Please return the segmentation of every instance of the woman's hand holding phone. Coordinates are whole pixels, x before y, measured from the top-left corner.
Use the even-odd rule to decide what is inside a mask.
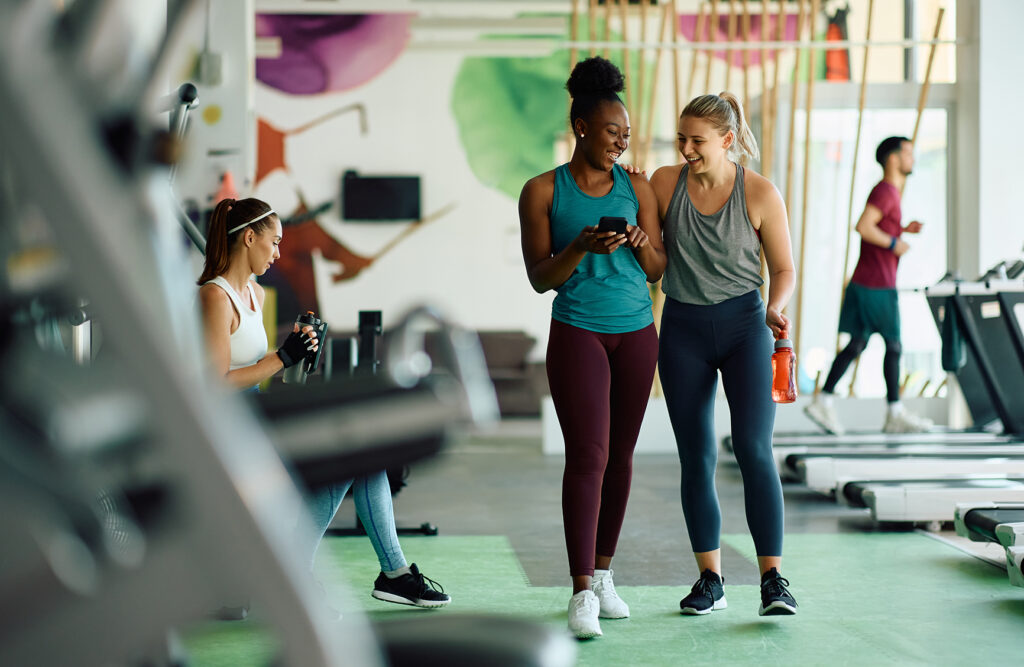
[[[600,219],[598,225],[585,227],[576,239],[577,247],[584,251],[600,254],[609,254],[617,249],[629,240],[627,229],[628,225],[625,218],[605,216]]]

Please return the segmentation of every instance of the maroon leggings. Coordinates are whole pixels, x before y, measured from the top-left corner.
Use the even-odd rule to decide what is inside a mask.
[[[641,330],[618,334],[597,333],[552,320],[547,351],[547,373],[552,397],[565,442],[565,463],[562,492],[563,520],[571,576],[593,575],[596,554],[613,557],[624,517],[631,484],[633,451],[649,399],[658,352],[658,340],[654,323]]]

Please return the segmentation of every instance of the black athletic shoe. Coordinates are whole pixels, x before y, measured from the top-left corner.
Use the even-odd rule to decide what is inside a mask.
[[[700,615],[727,608],[727,604],[723,586],[724,580],[720,578],[718,574],[709,569],[705,569],[698,580],[691,589],[691,593],[680,601],[681,614]]]
[[[382,571],[377,578],[371,596],[383,601],[414,606],[432,608],[445,606],[451,601],[450,597],[443,592],[443,588],[436,582],[424,576],[414,563],[410,567],[410,572],[394,579],[388,578]]]
[[[797,602],[788,590],[789,581],[780,575],[775,567],[762,575],[761,590],[761,604],[758,612],[760,616],[771,615],[791,615],[796,613]]]

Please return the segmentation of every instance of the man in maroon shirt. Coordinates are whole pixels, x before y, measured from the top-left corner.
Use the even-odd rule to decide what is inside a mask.
[[[900,201],[904,184],[914,165],[913,144],[905,137],[894,136],[884,139],[876,149],[876,159],[883,168],[883,179],[873,188],[856,226],[861,238],[860,257],[845,293],[840,315],[839,330],[851,335],[849,343],[835,358],[822,390],[805,409],[805,414],[829,433],[842,434],[843,429],[838,421],[833,403],[835,387],[849,366],[864,350],[870,335],[877,332],[884,338],[886,347],[883,370],[887,393],[888,410],[883,430],[888,433],[925,431],[931,428],[932,422],[908,412],[901,403],[899,394],[900,324],[896,286],[896,273],[900,257],[909,250],[909,245],[901,239],[902,232],[918,233],[923,225],[915,220],[902,228]]]

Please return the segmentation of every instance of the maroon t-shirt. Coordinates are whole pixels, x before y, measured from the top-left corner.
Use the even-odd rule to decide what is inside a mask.
[[[899,259],[895,253],[887,248],[875,245],[862,239],[860,246],[860,257],[850,281],[862,286],[874,288],[896,288],[896,275]],[[900,193],[897,187],[885,181],[881,181],[874,187],[866,202],[882,211],[882,217],[877,227],[887,234],[898,239],[902,233],[901,218]]]

